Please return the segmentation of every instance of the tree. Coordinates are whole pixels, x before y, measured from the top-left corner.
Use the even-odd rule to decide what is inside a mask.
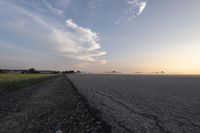
[[[34,69],[35,68],[30,68],[28,71],[28,73],[40,73]]]
[[[81,71],[77,70],[77,73],[81,73]]]
[[[3,73],[5,71],[1,70],[0,69],[0,73]]]

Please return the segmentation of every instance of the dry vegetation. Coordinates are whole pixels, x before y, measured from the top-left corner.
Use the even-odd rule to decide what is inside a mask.
[[[44,80],[58,75],[59,74],[0,74],[0,94],[3,93],[14,90],[30,85],[34,83],[36,83]]]

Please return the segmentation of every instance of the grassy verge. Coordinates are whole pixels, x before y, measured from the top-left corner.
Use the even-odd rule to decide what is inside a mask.
[[[43,81],[52,77],[58,76],[58,74],[0,74],[0,94],[15,90],[21,88],[28,86],[32,84],[37,83]]]

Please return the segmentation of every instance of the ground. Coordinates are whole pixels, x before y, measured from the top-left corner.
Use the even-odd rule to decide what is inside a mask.
[[[87,102],[77,91],[69,81],[67,77],[63,75],[28,87],[12,92],[6,94],[0,95],[0,133],[13,133],[44,132],[46,133],[51,132],[60,132],[60,131],[69,133],[88,132],[100,133],[106,132],[110,132],[110,126],[105,123],[98,118],[96,113],[93,109],[88,106]]]
[[[57,133],[76,133],[83,132],[102,133],[107,133],[111,132],[116,133],[200,133],[200,76],[176,76],[142,75],[129,75],[77,74],[64,75],[45,81],[41,83],[5,94],[0,95],[0,133],[46,132]]]
[[[68,75],[69,78],[80,92],[87,100],[90,104],[102,112],[102,117],[106,122],[112,126],[112,132],[115,133],[183,133],[200,133],[200,76],[184,75],[145,75],[101,74],[83,74],[77,75]]]

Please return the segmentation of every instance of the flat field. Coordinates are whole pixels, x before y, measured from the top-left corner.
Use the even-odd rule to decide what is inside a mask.
[[[69,78],[73,83],[80,93],[88,100],[89,104],[93,106],[102,112],[102,116],[104,120],[108,122],[113,128],[112,132],[143,133],[187,133],[200,133],[200,76],[170,76],[136,75],[96,75],[76,74],[74,75],[68,75]]]
[[[43,80],[51,77],[56,76],[56,74],[0,74],[0,94],[3,93],[14,90],[20,88],[24,87],[29,85]]]

